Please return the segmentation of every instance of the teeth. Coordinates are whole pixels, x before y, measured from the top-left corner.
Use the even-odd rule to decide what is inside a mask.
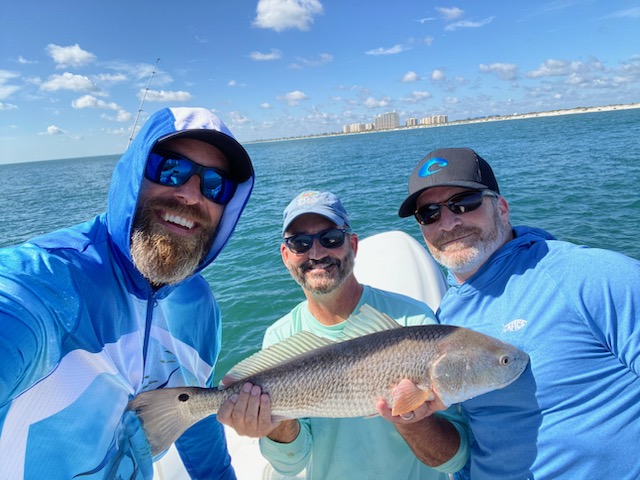
[[[177,224],[187,228],[191,229],[195,226],[195,222],[176,215],[165,213],[163,216],[163,220],[169,222]]]

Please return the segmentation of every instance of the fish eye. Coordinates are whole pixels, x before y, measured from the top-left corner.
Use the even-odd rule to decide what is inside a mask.
[[[499,360],[499,364],[502,366],[507,366],[510,362],[510,357],[507,355],[502,355]]]

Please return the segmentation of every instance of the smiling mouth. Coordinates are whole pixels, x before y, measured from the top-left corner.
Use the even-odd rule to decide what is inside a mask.
[[[193,229],[196,224],[195,222],[186,218],[176,215],[165,212],[160,216],[165,222],[180,226],[189,230]]]
[[[325,259],[327,260],[315,261],[311,261],[304,265],[303,270],[305,271],[322,270],[326,270],[333,266],[337,266],[337,262],[334,260]]]
[[[472,236],[470,235],[472,234],[466,234],[453,238],[448,239],[440,244],[440,249],[444,249],[463,242],[466,244],[467,239]]]

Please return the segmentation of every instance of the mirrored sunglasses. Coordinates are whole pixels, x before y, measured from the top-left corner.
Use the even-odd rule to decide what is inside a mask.
[[[145,176],[153,182],[165,186],[178,187],[184,184],[194,175],[198,175],[200,179],[200,188],[203,196],[216,204],[226,205],[234,195],[237,185],[234,181],[228,178],[226,174],[215,168],[203,166],[183,156],[169,152],[152,152],[147,161]]]

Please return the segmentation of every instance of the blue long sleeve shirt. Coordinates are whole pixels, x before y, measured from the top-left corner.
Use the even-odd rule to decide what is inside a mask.
[[[491,335],[520,348],[530,355],[530,364],[521,377],[506,388],[485,394],[462,403],[473,437],[470,462],[458,478],[515,480],[530,479],[543,480],[601,478],[640,479],[638,456],[640,437],[640,262],[614,252],[583,247],[556,240],[544,231],[525,227],[516,227],[516,238],[498,250],[474,276],[460,286],[450,275],[451,287],[443,299],[437,315],[442,323],[460,325]]]

